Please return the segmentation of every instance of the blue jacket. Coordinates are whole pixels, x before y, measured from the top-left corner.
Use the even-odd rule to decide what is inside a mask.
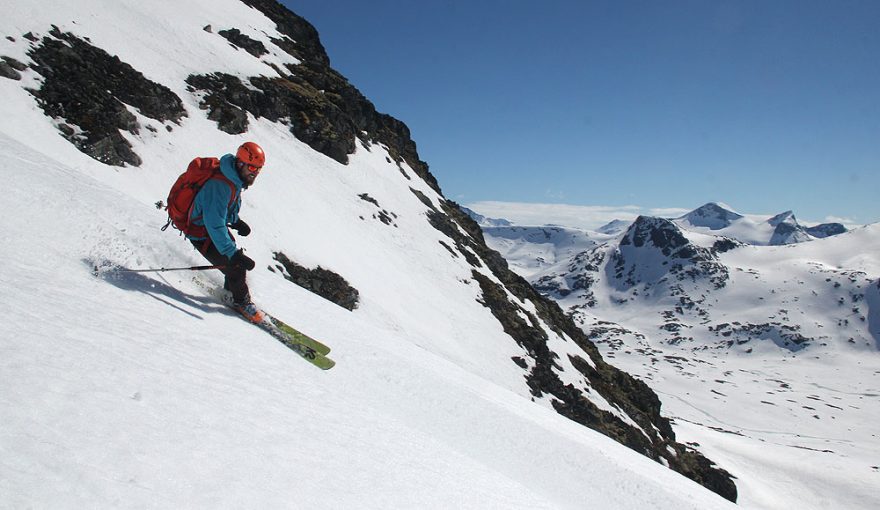
[[[238,249],[230,235],[227,226],[238,221],[238,215],[241,205],[241,194],[243,183],[235,167],[235,157],[231,154],[225,154],[220,160],[220,169],[223,175],[236,186],[235,195],[230,206],[230,194],[232,190],[228,184],[216,178],[208,180],[195,197],[194,204],[191,215],[191,221],[195,224],[204,225],[213,244],[221,254],[230,258]],[[187,236],[191,239],[206,239]]]

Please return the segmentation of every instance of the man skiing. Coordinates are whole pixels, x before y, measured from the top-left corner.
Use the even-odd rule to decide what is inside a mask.
[[[253,184],[265,162],[265,155],[262,148],[254,142],[246,142],[237,149],[236,155],[226,154],[219,161],[220,172],[206,182],[195,196],[189,218],[190,223],[195,226],[203,226],[207,236],[186,235],[196,249],[213,265],[224,266],[221,270],[225,276],[224,289],[232,292],[233,308],[250,321],[260,323],[265,315],[252,302],[246,280],[246,272],[255,268],[255,262],[239,248],[229,230],[230,227],[243,237],[250,234],[251,229],[239,216],[242,190]]]

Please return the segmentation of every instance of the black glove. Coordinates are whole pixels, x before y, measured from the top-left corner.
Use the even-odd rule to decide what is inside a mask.
[[[238,221],[230,225],[231,228],[237,231],[239,235],[243,237],[247,236],[251,233],[251,229],[248,224],[243,221],[244,220],[239,219]]]
[[[254,269],[256,264],[254,260],[245,255],[242,249],[238,249],[229,260],[231,266],[244,268],[245,270],[249,271]]]

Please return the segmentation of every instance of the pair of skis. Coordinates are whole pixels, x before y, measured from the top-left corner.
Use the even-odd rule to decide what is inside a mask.
[[[326,356],[330,351],[330,347],[306,335],[264,311],[264,318],[262,322],[252,323],[267,332],[287,347],[320,369],[327,370],[334,366],[336,362]]]
[[[256,326],[265,331],[288,348],[315,366],[323,370],[328,370],[336,365],[334,361],[326,356],[332,350],[324,344],[303,333],[268,313],[264,311],[263,321],[255,323],[242,316],[236,311],[237,315],[247,322]],[[224,304],[232,308],[230,300],[223,290],[214,288],[198,278],[194,278],[193,282],[204,290],[210,295],[218,299]]]
[[[256,323],[250,321],[236,311],[235,313],[244,320],[264,330],[287,347],[315,366],[326,371],[336,365],[334,361],[326,356],[331,351],[329,347],[292,327],[264,311],[265,316],[262,322]],[[99,277],[106,274],[123,273],[158,272],[185,270],[215,269],[219,266],[196,266],[187,268],[135,269],[129,269],[105,263],[94,265],[94,276]],[[198,278],[193,278],[193,282],[210,296],[218,300],[231,308],[231,301],[226,292]]]

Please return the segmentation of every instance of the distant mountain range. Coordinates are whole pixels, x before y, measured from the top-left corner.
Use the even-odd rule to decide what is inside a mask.
[[[709,203],[675,219],[641,216],[630,222],[615,221],[593,232],[558,226],[483,226],[487,243],[506,258],[511,267],[558,304],[614,362],[656,386],[679,426],[690,423],[692,436],[726,466],[742,466],[731,471],[741,485],[761,484],[762,473],[790,484],[789,503],[839,475],[839,485],[864,472],[867,452],[878,453],[874,423],[880,418],[876,399],[880,393],[880,259],[880,223],[850,230],[837,222],[804,227],[789,210],[764,220],[740,213],[723,204]],[[816,472],[805,478],[796,466],[807,459]],[[777,505],[768,500],[753,504],[763,508]],[[759,461],[755,451],[766,451],[769,457]],[[790,463],[792,472],[779,468]],[[805,450],[819,452],[805,457]]]
[[[842,234],[848,231],[847,227],[840,223],[826,223],[810,226],[800,224],[791,210],[785,211],[765,220],[753,215],[742,215],[725,204],[714,202],[710,202],[681,216],[668,219],[685,230],[730,238],[746,244],[775,246],[800,243]],[[626,229],[634,222],[616,219],[593,231],[555,225],[548,226],[573,232],[576,237],[586,236],[601,242],[608,235],[618,235]],[[503,236],[503,228],[508,227],[521,231],[532,226],[516,225],[505,219],[489,218],[466,208],[462,209],[484,228],[493,228],[492,234]]]
[[[774,246],[800,243],[843,233],[847,231],[846,227],[839,223],[826,223],[809,227],[800,224],[792,211],[785,211],[764,221],[758,221],[738,213],[723,204],[710,202],[674,220],[677,224],[686,229],[729,237],[749,244]]]

